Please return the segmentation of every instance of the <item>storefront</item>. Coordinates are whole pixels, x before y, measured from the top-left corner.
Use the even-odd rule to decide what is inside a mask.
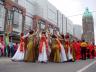
[[[58,27],[54,26],[56,24],[53,24],[50,22],[41,17],[36,15],[35,16],[31,15],[33,16],[30,16],[26,14],[26,9],[23,7],[19,5],[17,5],[19,4],[11,0],[6,0],[3,2],[0,0],[0,35],[2,32],[4,36],[6,32],[9,32],[11,37],[15,40],[18,40],[19,38],[20,33],[23,32],[26,34],[27,33],[31,30],[34,29],[35,31],[38,27],[39,30],[47,30],[51,32],[52,34],[53,32],[53,30],[58,31]]]
[[[15,37],[19,37],[18,36],[22,31],[23,33],[24,27],[24,22],[25,24],[24,20],[25,22],[25,16],[26,12],[25,8],[24,8],[16,3],[12,2],[14,1],[8,0],[0,0],[0,37],[3,38],[4,41],[4,36],[7,31],[8,34],[9,32],[12,38],[13,36],[15,40],[15,38],[18,39]]]
[[[6,12],[6,16],[8,16],[4,19],[6,19],[5,23],[7,27],[5,29],[6,32],[8,26],[12,27],[10,29],[12,28],[12,31],[15,32],[19,33],[23,31],[23,26],[25,22],[24,23],[25,19],[25,13],[26,15],[25,11],[26,12],[24,8],[16,3],[14,3],[14,2],[10,0],[9,2],[9,0],[5,0],[4,5],[5,3]]]

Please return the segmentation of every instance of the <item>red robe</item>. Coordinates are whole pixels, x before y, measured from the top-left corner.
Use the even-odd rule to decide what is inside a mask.
[[[66,54],[68,54],[68,48],[70,47],[71,48],[70,51],[72,54],[72,48],[70,46],[70,42],[69,41],[65,41],[65,45],[66,49],[65,50]]]
[[[95,47],[91,44],[89,44],[88,47],[90,51],[91,52],[94,48]]]
[[[39,53],[42,53],[43,43],[44,41],[46,46],[46,51],[48,54],[48,42],[46,37],[44,36],[42,36],[40,40],[39,47]]]
[[[24,38],[22,36],[20,39],[20,51],[24,52],[24,44],[25,46],[24,42]]]
[[[96,45],[94,45],[94,48],[95,52],[94,53],[96,58]]]
[[[81,52],[80,43],[76,42],[76,60],[80,60],[81,56]]]
[[[87,48],[90,50],[90,58],[92,58],[91,53],[94,48],[94,45],[90,44],[89,43]]]
[[[76,42],[72,42],[72,48],[74,53],[75,51],[75,55],[74,57],[76,60]]]

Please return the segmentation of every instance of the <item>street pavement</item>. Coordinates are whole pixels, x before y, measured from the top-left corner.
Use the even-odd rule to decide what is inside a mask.
[[[84,71],[82,72],[96,72],[96,63],[94,64]]]
[[[0,61],[0,72],[76,72],[81,69],[88,65],[94,61],[96,60],[96,59],[92,59],[88,60],[90,59],[86,60],[82,60],[74,62],[62,63],[49,63],[45,64],[37,63],[32,63],[18,62],[13,62],[9,59],[11,58],[2,58],[1,56]],[[88,68],[82,72],[96,72],[96,64],[94,64]]]

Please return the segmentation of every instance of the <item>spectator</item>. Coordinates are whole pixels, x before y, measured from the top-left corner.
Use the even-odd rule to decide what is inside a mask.
[[[81,46],[81,52],[82,60],[86,60],[86,54],[87,44],[84,39],[83,41],[82,39]]]
[[[14,55],[14,46],[12,40],[10,43],[10,56],[13,57]]]

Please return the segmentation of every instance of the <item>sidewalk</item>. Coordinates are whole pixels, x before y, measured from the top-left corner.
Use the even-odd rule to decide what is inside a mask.
[[[0,63],[10,63],[11,61],[11,59],[7,57],[0,57]]]

